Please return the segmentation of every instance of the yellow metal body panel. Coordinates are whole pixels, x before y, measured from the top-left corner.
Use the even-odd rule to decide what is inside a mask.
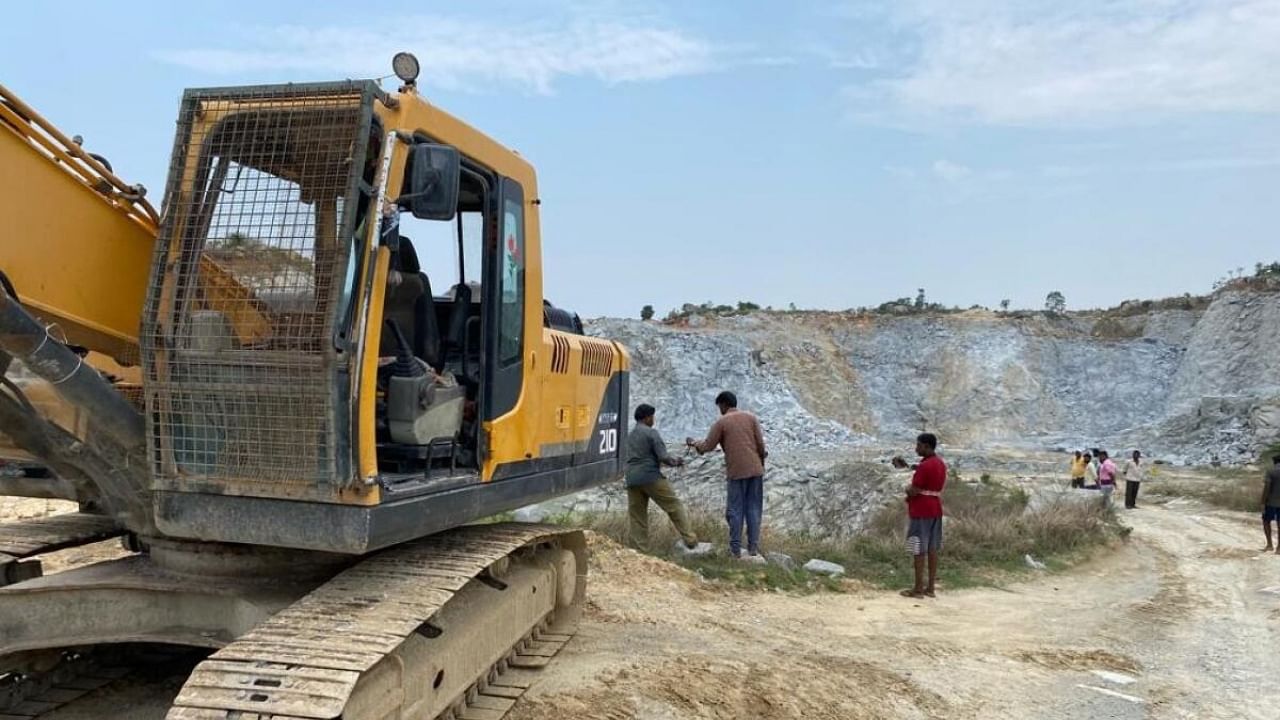
[[[358,421],[360,425],[359,470],[361,479],[375,478],[378,472],[375,437],[376,380],[379,357],[376,351],[366,352],[361,356],[360,381],[361,392],[358,399]],[[390,251],[387,247],[379,247],[376,251],[373,267],[373,288],[385,288],[389,271]],[[364,327],[363,348],[374,349],[380,347],[382,321],[371,321]],[[384,292],[374,292],[367,298],[369,318],[380,319],[383,313]]]
[[[93,188],[33,139],[30,128],[0,121],[0,215],[3,219],[3,234],[0,238],[0,269],[11,279],[22,303],[49,323],[56,323],[69,342],[100,350],[127,363],[136,363],[139,322],[148,281],[156,229]]]
[[[498,466],[543,457],[545,450],[582,446],[589,441],[610,378],[581,375],[581,338],[544,329],[542,253],[537,179],[533,166],[516,153],[468,124],[433,105],[415,92],[400,92],[393,107],[375,103],[375,111],[386,129],[410,134],[420,131],[438,142],[455,147],[466,158],[520,184],[524,195],[524,380],[519,400],[508,413],[484,424],[489,440],[488,453],[481,475],[487,481],[493,478]],[[408,147],[401,142],[383,150],[393,152],[388,197],[400,195]],[[553,333],[569,339],[573,352],[568,373],[552,373]],[[619,345],[609,344],[616,349],[614,371],[629,371],[629,359]],[[564,428],[558,417],[560,408],[568,407],[574,421]],[[362,423],[361,438],[372,437],[372,426]],[[362,385],[361,394],[372,392],[372,385]]]
[[[601,440],[592,435],[606,390],[614,373],[630,371],[629,357],[624,349],[614,343],[543,328],[541,332],[538,366],[526,382],[537,382],[544,406],[534,412],[526,411],[522,416],[503,419],[521,422],[529,426],[536,445],[535,457],[551,454],[561,454],[570,448],[578,452],[584,451],[589,443]],[[583,372],[584,347],[593,346],[599,354],[606,348],[615,356],[607,374],[587,374]],[[567,369],[562,372],[554,371],[551,361],[558,340],[561,346],[569,348],[569,355],[559,364]]]

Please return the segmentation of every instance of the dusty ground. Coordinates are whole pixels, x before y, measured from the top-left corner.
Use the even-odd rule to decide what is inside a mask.
[[[1178,501],[1124,514],[1134,531],[1128,544],[1066,575],[1052,575],[1006,588],[942,592],[937,600],[911,601],[881,592],[803,597],[715,590],[682,571],[615,547],[598,553],[587,620],[580,632],[512,715],[517,720],[753,718],[1252,718],[1275,717],[1280,695],[1280,555],[1260,555],[1261,534],[1249,516],[1211,511]]]
[[[910,601],[889,593],[868,590],[803,597],[732,590],[708,584],[679,568],[597,540],[586,618],[580,632],[510,716],[514,720],[650,720],[719,718],[1083,718],[1271,718],[1280,702],[1280,556],[1258,554],[1261,535],[1252,516],[1216,511],[1179,500],[1123,514],[1134,530],[1130,542],[1067,574],[1049,575],[1003,588],[942,592],[937,600]],[[116,717],[103,708],[127,708],[130,719],[158,718],[180,682],[172,678],[135,678],[51,715],[46,720]],[[2,499],[0,520],[64,509],[60,504]],[[116,553],[110,544],[59,553],[56,567]]]

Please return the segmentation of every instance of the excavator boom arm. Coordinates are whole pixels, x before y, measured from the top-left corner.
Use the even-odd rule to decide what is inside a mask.
[[[151,265],[159,215],[144,198],[145,189],[125,183],[100,159],[89,154],[0,84],[0,217],[6,218],[6,241],[0,244],[0,271],[8,281],[6,289],[46,323],[58,326],[54,332],[71,344],[102,352],[128,365],[138,362],[138,331]]]

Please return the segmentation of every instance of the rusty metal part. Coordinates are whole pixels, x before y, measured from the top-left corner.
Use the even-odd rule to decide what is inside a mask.
[[[350,568],[211,656],[194,671],[167,717],[171,720],[222,720],[245,717],[369,720],[395,716],[433,718],[466,710],[468,700],[498,707],[500,695],[480,692],[513,664],[544,665],[548,654],[562,645],[578,615],[585,590],[585,542],[581,533],[553,527],[515,524],[465,527],[388,550]],[[544,646],[534,639],[554,620],[559,632]],[[513,694],[511,687],[494,693]]]

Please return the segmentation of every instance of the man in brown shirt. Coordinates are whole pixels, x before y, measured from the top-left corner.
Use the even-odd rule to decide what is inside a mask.
[[[686,443],[702,455],[720,447],[725,453],[727,484],[726,519],[729,526],[730,550],[735,557],[741,557],[741,536],[744,519],[747,529],[747,542],[748,558],[759,559],[759,544],[763,507],[763,487],[764,461],[768,455],[759,421],[753,414],[737,410],[737,398],[732,392],[724,391],[715,400],[722,415],[712,426],[705,440],[698,442],[691,438],[686,438]]]

